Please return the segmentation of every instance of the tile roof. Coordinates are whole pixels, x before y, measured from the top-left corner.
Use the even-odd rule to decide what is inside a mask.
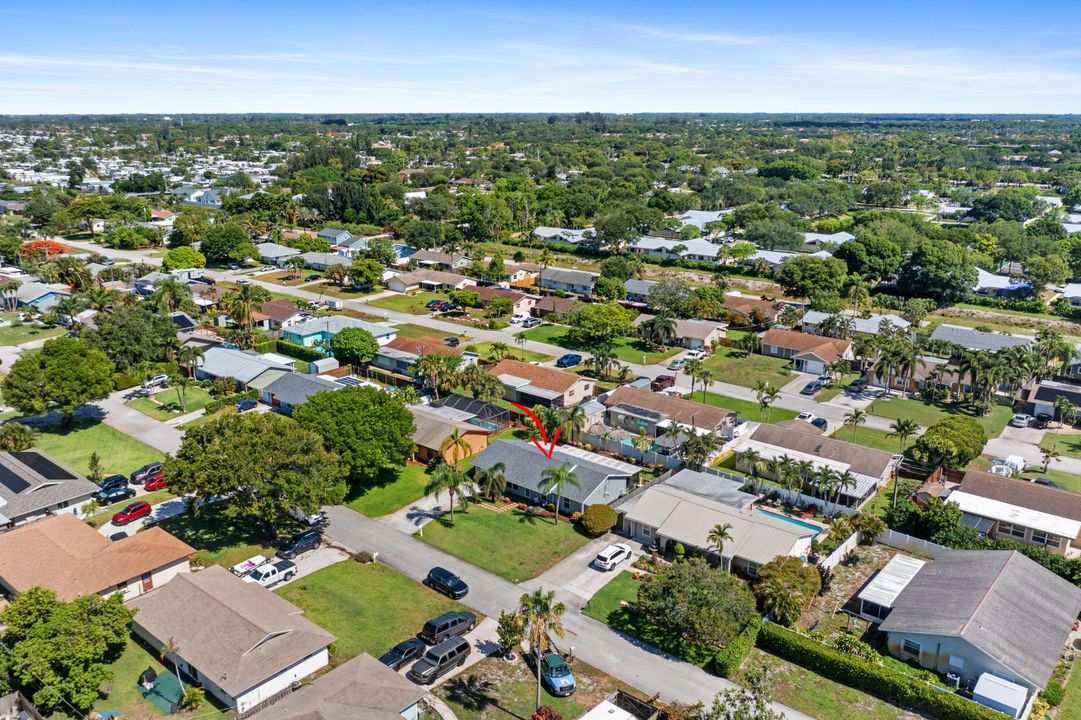
[[[798,353],[811,353],[828,363],[833,362],[844,356],[851,346],[851,342],[847,340],[822,336],[790,330],[771,328],[764,333],[761,340],[762,344],[794,350]]]
[[[750,436],[751,440],[830,461],[848,465],[851,471],[873,477],[880,477],[892,463],[893,454],[842,440],[787,428],[778,428],[769,424],[760,424]]]
[[[0,535],[0,576],[5,584],[19,594],[36,585],[54,590],[61,601],[69,601],[81,595],[98,593],[115,587],[119,584],[190,557],[196,550],[159,527],[153,527],[118,541],[113,542],[73,514],[62,514],[21,526]]]
[[[511,300],[512,303],[516,303],[528,296],[524,293],[493,286],[483,287],[478,286],[469,290],[476,292],[481,300],[487,302],[497,298],[503,298]]]
[[[533,386],[559,393],[564,393],[584,378],[578,375],[547,367],[534,365],[511,359],[505,359],[487,370],[489,374],[497,377],[507,375],[526,380]]]

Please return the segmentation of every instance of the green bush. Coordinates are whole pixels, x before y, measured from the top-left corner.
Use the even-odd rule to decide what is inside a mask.
[[[729,642],[713,659],[709,667],[709,671],[723,677],[730,678],[737,672],[756,643],[761,626],[761,618],[756,614],[739,634],[732,638]]]
[[[284,340],[278,340],[276,343],[276,351],[281,354],[290,357],[311,362],[317,361],[326,358],[326,354],[317,349],[304,346]]]
[[[1057,679],[1052,678],[1048,683],[1045,689],[1038,695],[1042,700],[1052,707],[1056,707],[1061,704],[1064,697],[1064,688],[1061,682]]]
[[[918,679],[882,665],[873,664],[854,656],[848,655],[806,636],[773,623],[766,623],[758,633],[758,644],[764,649],[826,677],[864,692],[872,693],[890,702],[924,712],[944,720],[1005,720],[1006,715],[947,691],[938,689]]]
[[[123,372],[114,373],[114,385],[117,390],[127,390],[140,384],[141,380],[132,374]]]
[[[673,552],[674,560],[678,562],[684,560],[686,553],[685,547],[682,543],[676,542],[673,548]]]
[[[616,523],[618,518],[616,513],[610,506],[603,504],[595,504],[587,506],[581,517],[581,524],[586,533],[593,537],[597,537],[609,531]]]

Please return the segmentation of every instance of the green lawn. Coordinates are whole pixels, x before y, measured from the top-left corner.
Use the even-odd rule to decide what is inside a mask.
[[[366,651],[377,658],[398,642],[414,636],[428,619],[450,610],[466,610],[463,606],[440,595],[408,577],[377,563],[362,564],[349,560],[322,569],[277,590],[280,596],[301,608],[308,619],[336,636],[334,656],[344,661]]]
[[[21,323],[0,328],[0,346],[10,346],[19,345],[33,340],[46,339],[59,336],[66,332],[67,328],[63,326],[47,327],[35,324]]]
[[[352,509],[367,516],[374,517],[391,513],[423,497],[425,487],[430,479],[423,466],[410,464],[398,469],[383,471],[377,479],[368,488],[353,488],[344,503]]]
[[[100,456],[105,474],[120,473],[128,475],[148,463],[163,460],[163,454],[143,443],[99,421],[76,421],[72,429],[53,426],[42,428],[36,447],[73,469],[84,474],[88,473],[90,456],[96,451]]]
[[[844,391],[848,384],[860,377],[860,373],[847,373],[842,376],[839,382],[835,382],[832,386],[821,391],[815,395],[815,400],[820,403],[828,402]]]
[[[758,403],[710,392],[705,392],[705,404],[724,408],[737,413],[742,418],[754,421],[763,421],[766,416],[761,410]],[[799,417],[797,412],[774,405],[768,412],[771,422],[778,422]],[[684,396],[690,399],[702,401],[702,395],[700,391],[696,390],[693,396]]]
[[[970,415],[966,408],[955,405],[946,405],[930,403],[918,399],[904,398],[895,395],[890,398],[877,400],[867,409],[870,414],[891,419],[908,418],[923,426],[929,426],[951,414]],[[1000,435],[1012,416],[1012,411],[1008,406],[994,405],[991,413],[978,419],[987,432],[989,440]]]
[[[1054,720],[1081,720],[1081,673],[1075,666],[1065,686],[1065,692],[1063,700],[1058,707],[1053,710]]]
[[[545,362],[553,359],[552,356],[522,348],[512,343],[507,343],[509,350],[508,358],[513,359],[520,360],[524,362]],[[491,350],[494,343],[486,342],[483,342],[472,345],[467,349],[478,354],[482,360],[495,362],[496,358],[492,354]]]
[[[901,450],[898,437],[891,437],[888,431],[860,426],[856,428],[854,434],[852,429],[847,427],[840,427],[833,433],[833,437],[842,440],[855,443],[895,454]],[[912,437],[906,440],[905,451],[915,444],[916,438]]]
[[[431,312],[425,305],[432,300],[448,300],[448,295],[430,292],[419,292],[415,294],[396,294],[367,301],[370,305],[393,311],[415,314],[427,314]]]
[[[617,576],[594,595],[583,609],[583,614],[610,625],[610,620],[622,610],[621,602],[627,602],[632,603],[637,601],[639,583],[630,571],[622,571]]]
[[[224,514],[222,503],[207,504],[194,513],[187,511],[161,521],[159,526],[198,550],[201,560],[206,563],[215,563],[228,568],[257,554],[272,556],[276,549],[265,544],[258,530],[248,522],[228,517]]]
[[[717,372],[717,381],[749,387],[755,387],[760,380],[779,388],[791,380],[790,361],[774,357],[756,354],[747,355],[744,351],[735,348],[719,347],[713,356],[703,362],[704,366]]]
[[[428,523],[423,529],[423,541],[514,582],[524,581],[538,575],[586,543],[589,539],[565,518],[557,525],[550,519],[531,516],[517,509],[498,512],[476,507],[466,512],[455,512],[455,526],[449,526],[449,516],[445,516],[441,521]]]
[[[669,359],[683,350],[675,347],[662,351],[653,350],[639,339],[630,337],[620,337],[613,342],[613,351],[618,359],[627,362],[645,364],[655,364]],[[547,324],[517,334],[529,340],[558,346],[573,351],[590,352],[591,348],[575,343],[569,335],[570,328],[562,325]]]
[[[441,340],[452,335],[441,329],[431,328],[421,326],[407,323],[395,324],[399,336],[413,338],[429,337],[437,340]],[[461,341],[467,339],[465,335],[459,333],[455,335]]]
[[[181,408],[176,387],[157,392],[151,397],[141,397],[131,400],[127,405],[148,416],[163,422],[176,417],[202,409],[213,399],[208,390],[204,388],[190,385],[185,393],[186,409]]]
[[[1081,458],[1081,434],[1050,432],[1045,433],[1043,438],[1040,443],[1040,447],[1044,449],[1054,447],[1064,456],[1077,458]]]
[[[130,504],[131,500],[124,501],[103,507],[87,518],[87,521],[94,527],[100,527],[109,522],[113,514]],[[162,489],[148,493],[138,497],[138,500],[143,500],[153,505],[164,501],[175,496],[172,492],[167,489]]]

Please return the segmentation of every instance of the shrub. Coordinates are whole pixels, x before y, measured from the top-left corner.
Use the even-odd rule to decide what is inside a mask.
[[[678,542],[674,545],[673,554],[674,558],[677,562],[681,561],[685,558],[686,552],[684,545]]]
[[[126,390],[140,384],[141,380],[133,374],[122,372],[118,372],[113,375],[114,385],[117,390]]]
[[[610,506],[603,504],[594,504],[588,506],[582,514],[581,519],[582,526],[586,533],[594,537],[599,536],[607,532],[615,525],[618,518],[616,513]]]
[[[1052,678],[1048,683],[1045,689],[1039,694],[1039,698],[1052,707],[1058,707],[1064,698],[1064,688],[1061,682],[1057,679]]]
[[[371,552],[367,551],[359,551],[354,557],[355,561],[361,564],[369,564],[374,562],[374,556]]]
[[[276,351],[281,354],[297,359],[312,362],[326,358],[326,354],[317,349],[304,346],[284,340],[278,340],[276,343]]]
[[[860,658],[843,653],[801,634],[769,622],[760,629],[757,642],[762,648],[824,676],[864,692],[869,692],[901,706],[914,708],[940,718],[954,720],[1005,720],[1005,715],[949,692],[938,689],[916,678],[894,670],[884,665],[874,665]]]
[[[761,618],[756,614],[739,634],[732,638],[726,646],[715,656],[710,665],[709,670],[717,675],[728,678],[733,676],[738,670],[756,643],[758,634],[761,627]]]
[[[189,686],[184,696],[179,703],[182,710],[189,711],[199,708],[205,702],[205,692],[203,688]]]
[[[546,705],[541,705],[533,714],[529,720],[563,720],[562,715],[550,706]]]

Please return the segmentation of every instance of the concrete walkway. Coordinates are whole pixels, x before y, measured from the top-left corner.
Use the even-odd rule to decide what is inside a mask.
[[[544,586],[556,586],[578,597],[580,603],[586,603],[600,590],[619,575],[622,571],[630,569],[633,562],[642,554],[640,545],[612,533],[607,534],[591,541],[540,575],[533,581]],[[632,556],[611,571],[600,570],[593,566],[592,562],[599,552],[609,545],[615,543],[626,543],[632,548]]]
[[[126,401],[144,394],[137,388],[115,392],[96,404],[104,413],[102,422],[166,454],[174,454],[180,447],[183,437],[183,431],[148,416],[128,406]]]

